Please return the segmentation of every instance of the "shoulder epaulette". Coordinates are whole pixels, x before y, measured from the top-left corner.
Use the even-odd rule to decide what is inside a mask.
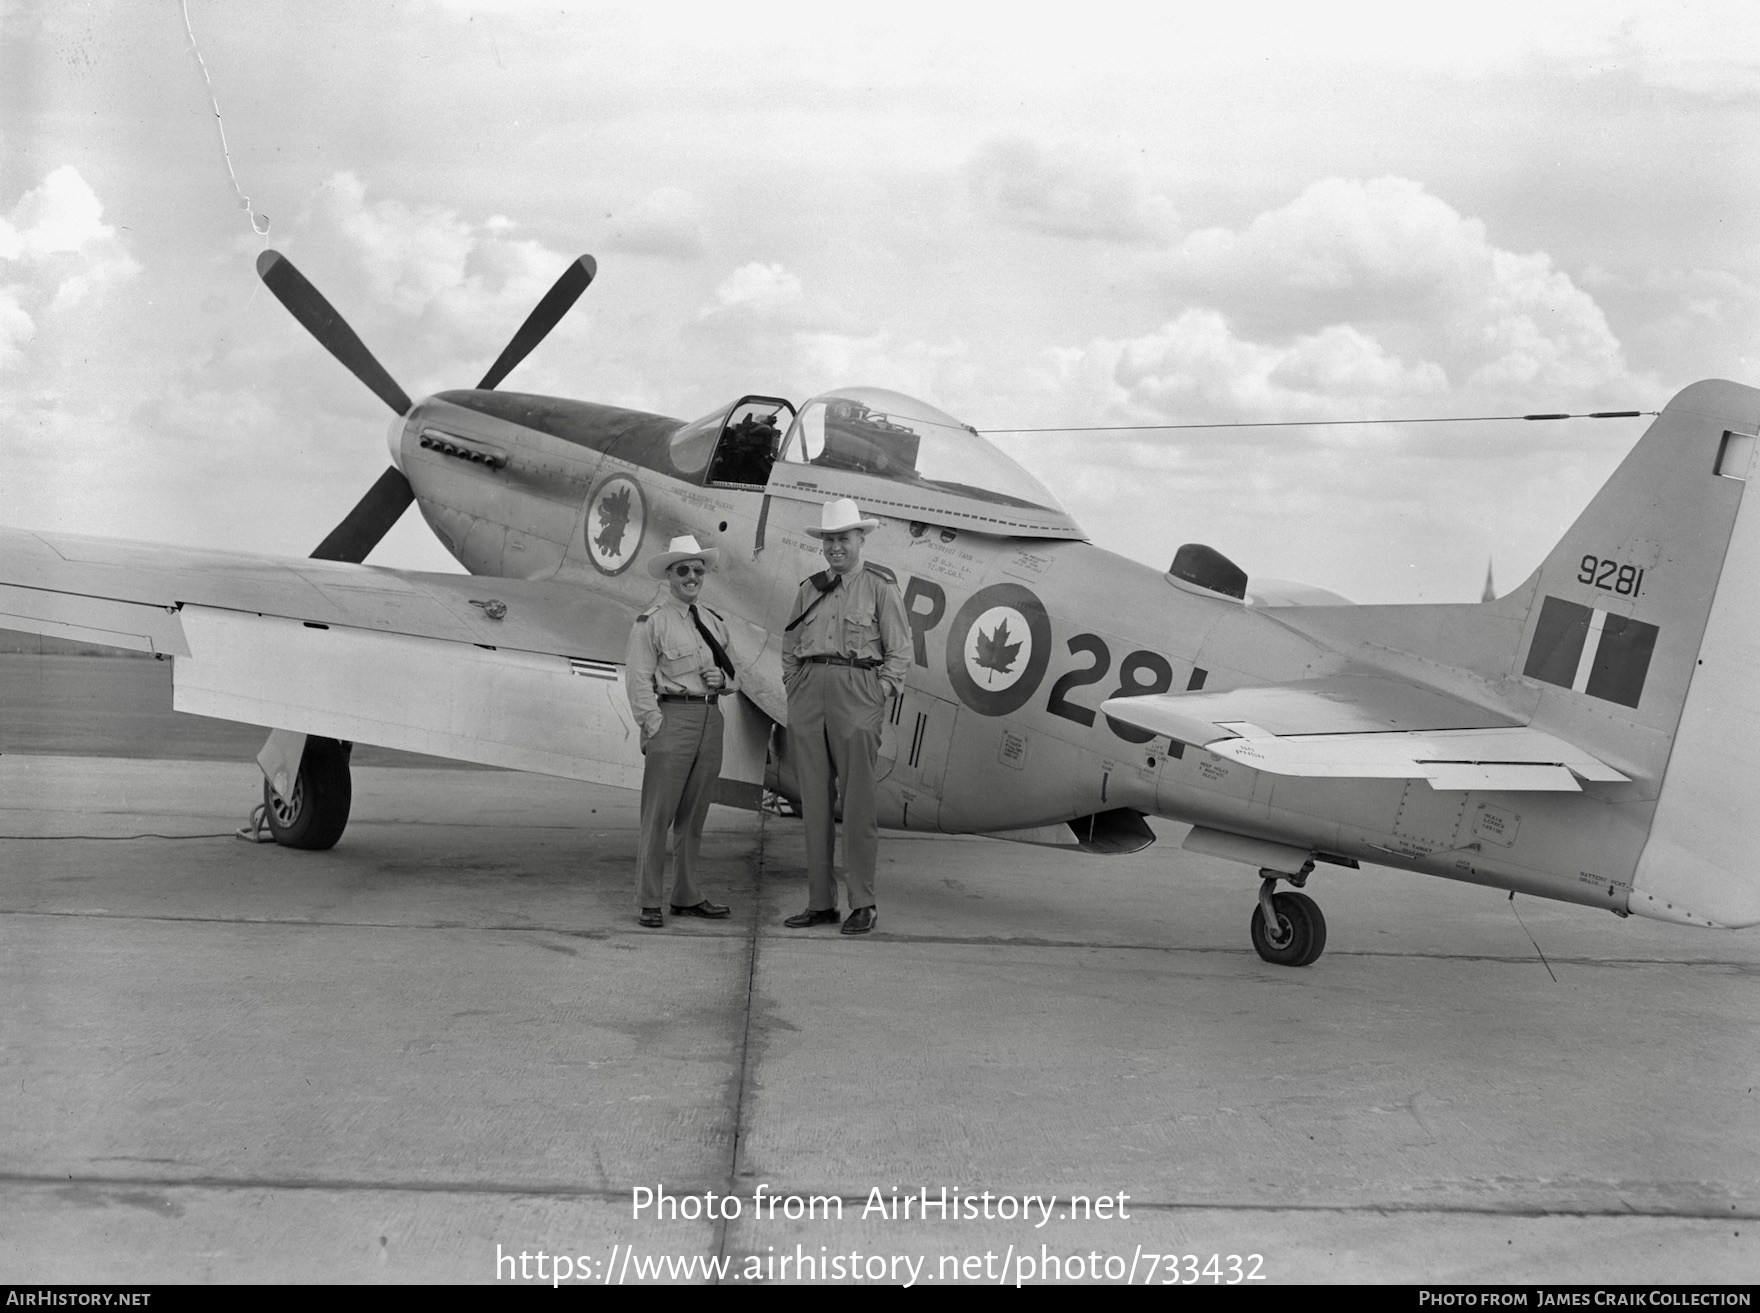
[[[698,604],[701,611],[704,611],[713,616],[718,620],[725,623],[724,617],[712,608],[702,604]]]
[[[873,573],[895,587],[897,586],[897,578],[895,572],[886,566],[866,560],[863,564],[864,569]]]
[[[656,602],[637,616],[636,623],[643,623],[649,620],[649,618],[659,611],[661,603]]]

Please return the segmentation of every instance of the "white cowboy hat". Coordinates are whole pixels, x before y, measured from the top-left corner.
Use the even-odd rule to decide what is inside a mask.
[[[668,550],[654,557],[648,564],[648,571],[654,578],[663,578],[673,565],[681,561],[696,559],[703,561],[707,570],[712,571],[718,569],[719,548],[702,548],[693,536],[685,535],[672,539]]]
[[[823,505],[821,526],[816,529],[808,526],[804,531],[809,535],[818,538],[856,529],[867,531],[879,527],[879,521],[875,519],[863,519],[856,501],[846,498],[832,501]]]

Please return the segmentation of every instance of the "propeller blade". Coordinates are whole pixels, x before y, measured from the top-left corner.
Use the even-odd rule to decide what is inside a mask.
[[[413,489],[404,475],[393,467],[387,469],[350,512],[310,555],[312,559],[360,563],[390,530],[414,499]]]
[[[267,249],[257,259],[257,270],[262,281],[309,333],[397,414],[404,415],[411,409],[412,402],[318,290],[282,254]]]
[[[590,255],[584,255],[568,267],[531,313],[478,385],[479,389],[492,389],[543,340],[567,312],[596,275],[596,263]]]

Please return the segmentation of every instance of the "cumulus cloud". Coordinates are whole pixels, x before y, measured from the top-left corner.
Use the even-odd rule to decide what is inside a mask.
[[[1151,189],[1138,166],[1105,151],[1070,143],[1046,146],[1023,137],[996,138],[981,145],[964,166],[965,180],[981,209],[1003,223],[1060,236],[1137,243],[1165,240],[1171,236],[1178,217],[1168,199]]]
[[[697,331],[708,333],[726,348],[758,358],[791,352],[791,342],[800,335],[821,332],[842,332],[851,330],[850,316],[826,298],[809,293],[798,275],[780,263],[754,261],[732,270],[716,288],[713,300],[697,311]]]
[[[1419,414],[1447,395],[1458,405],[1559,406],[1629,392],[1632,382],[1619,344],[1597,302],[1543,253],[1520,254],[1494,246],[1480,220],[1462,215],[1414,181],[1384,177],[1370,182],[1329,179],[1313,184],[1288,204],[1260,214],[1239,231],[1216,227],[1192,233],[1158,259],[1168,291],[1185,306],[1152,333],[1055,349],[1049,356],[1049,386],[1123,422],[1318,419]]]
[[[465,262],[477,244],[478,232],[453,211],[436,207],[413,207],[393,198],[367,202],[365,184],[351,172],[335,174],[326,183],[316,205],[318,223],[331,225],[345,237],[357,256],[373,300],[409,316],[424,313],[441,293],[460,287],[466,280]],[[482,231],[499,235],[503,226],[484,224]]]
[[[771,312],[800,301],[802,297],[802,285],[800,279],[781,265],[752,262],[734,270],[716,290],[716,304],[702,311],[704,317],[733,308],[748,308],[761,312]]]
[[[130,279],[141,268],[123,246],[115,228],[103,222],[102,202],[74,167],[66,164],[50,172],[38,186],[25,193],[7,215],[0,218],[0,368],[21,363],[25,345],[35,337],[40,326],[85,300],[101,286]]]
[[[339,241],[353,280],[365,289],[362,297],[350,299],[349,315],[365,324],[394,325],[428,374],[413,380],[416,385],[457,386],[487,365],[572,259],[520,234],[519,226],[501,214],[475,221],[448,207],[412,205],[395,198],[371,198],[367,186],[352,172],[333,174],[301,222],[319,241]],[[577,308],[555,332],[563,337],[578,331]]]
[[[1201,419],[1312,419],[1356,417],[1394,399],[1437,396],[1447,390],[1447,380],[1439,365],[1399,360],[1373,337],[1350,325],[1332,325],[1281,343],[1254,342],[1236,335],[1217,310],[1192,308],[1152,333],[1121,340],[1098,339],[1084,347],[1056,349],[1050,354],[1059,384],[1111,415],[1149,423],[1175,416]]]
[[[34,337],[36,332],[35,322],[22,305],[17,291],[9,287],[0,287],[0,367],[7,367],[22,361],[22,347]]]
[[[25,194],[7,217],[0,220],[0,258],[14,260],[80,250],[85,245],[115,237],[114,230],[102,222],[102,206],[94,192],[72,165],[64,165],[48,174],[40,185]]]
[[[733,385],[751,388],[753,379],[768,380],[762,385],[802,397],[844,385],[880,386],[936,399],[937,403],[959,405],[972,397],[977,366],[963,341],[930,342],[849,312],[813,292],[796,273],[780,263],[750,262],[731,271],[716,288],[713,300],[699,310],[694,332],[715,347],[703,367]]]
[[[632,206],[611,216],[606,246],[612,250],[684,261],[698,259],[705,251],[705,239],[700,208],[694,196],[686,190],[668,187],[654,191]]]
[[[1386,177],[1367,182],[1334,178],[1316,182],[1289,204],[1258,216],[1239,233],[1217,227],[1192,233],[1168,261],[1168,280],[1177,291],[1230,307],[1253,330],[1274,334],[1315,330],[1327,324],[1353,323],[1408,357],[1430,361],[1444,370],[1452,386],[1499,393],[1518,386],[1558,387],[1574,394],[1624,377],[1624,358],[1599,306],[1542,252],[1520,254],[1493,246],[1482,221],[1462,215],[1412,180]]]

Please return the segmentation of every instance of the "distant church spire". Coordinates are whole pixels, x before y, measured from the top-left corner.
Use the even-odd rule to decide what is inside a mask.
[[[1496,600],[1497,595],[1494,585],[1491,560],[1488,556],[1487,572],[1481,602],[1488,602]]]

